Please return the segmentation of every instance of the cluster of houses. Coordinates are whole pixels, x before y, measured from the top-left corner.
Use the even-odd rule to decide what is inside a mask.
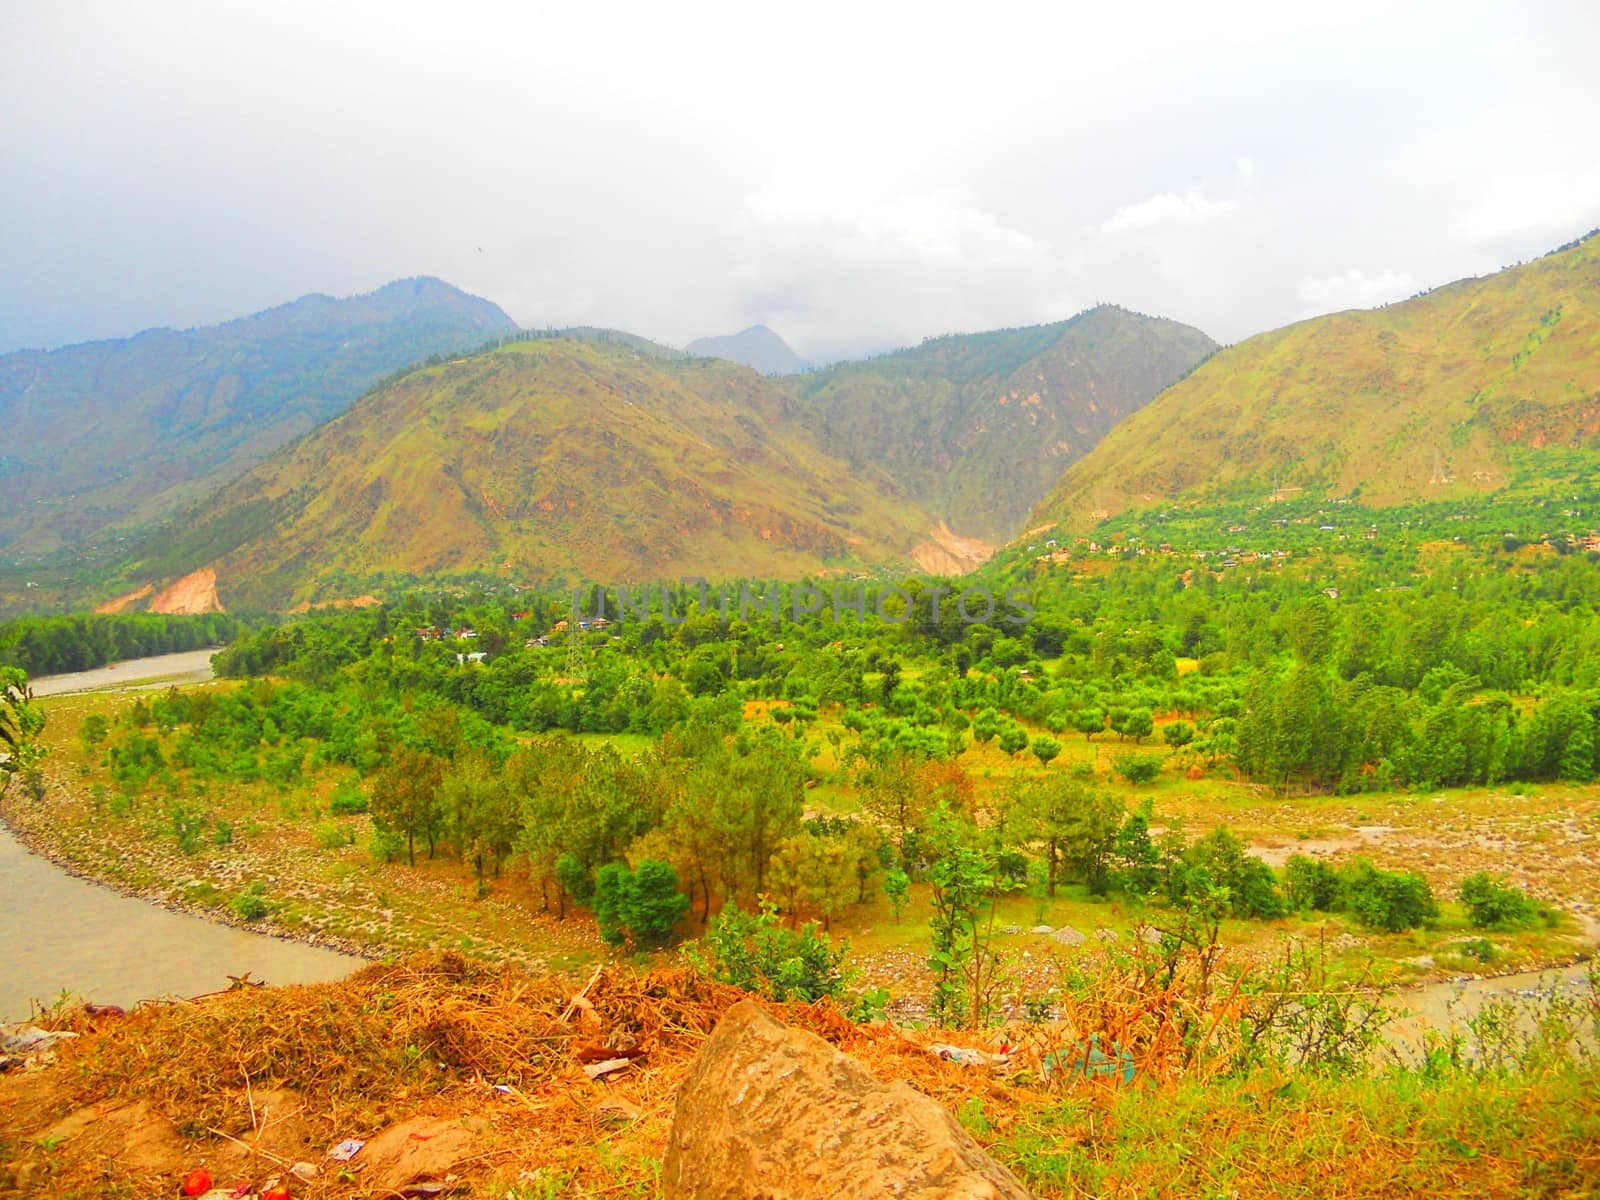
[[[478,636],[477,632],[469,627],[463,627],[458,630],[448,626],[441,628],[434,626],[416,627],[415,633],[421,641],[462,640],[475,640]]]

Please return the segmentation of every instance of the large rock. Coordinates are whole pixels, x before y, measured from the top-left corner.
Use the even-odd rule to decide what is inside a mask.
[[[1030,1195],[1016,1178],[985,1154],[942,1107],[904,1083],[882,1084],[863,1066],[810,1033],[782,1025],[749,1000],[734,1006],[719,1022],[680,1088],[663,1171],[666,1200],[876,1200],[881,1199],[1024,1200]]]

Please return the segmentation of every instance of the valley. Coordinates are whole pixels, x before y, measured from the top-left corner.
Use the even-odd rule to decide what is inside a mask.
[[[1115,1088],[1096,1104],[1129,1130],[1116,1146],[1061,1157],[1047,1112],[1085,1101],[1087,1082],[1049,1078],[1066,1047],[1110,1044],[1179,1111],[1218,1088],[1241,1146],[1271,1142],[1250,1109],[1251,1086],[1322,1098],[1313,1122],[1422,1094],[1460,1115],[1451,1134],[1497,1173],[1547,1169],[1545,1157],[1499,1144],[1486,1103],[1564,1104],[1560,1138],[1582,1143],[1594,1114],[1562,1098],[1593,1080],[1600,889],[1600,493],[1584,400],[1545,401],[1589,389],[1592,237],[1526,266],[1373,313],[1341,314],[1221,350],[1196,330],[1103,305],[1057,325],[944,338],[876,359],[780,375],[606,331],[523,332],[404,370],[119,550],[113,564],[69,567],[57,582],[79,611],[20,616],[0,625],[8,776],[0,814],[20,844],[72,872],[246,940],[260,933],[386,964],[303,992],[358,1029],[374,978],[402,978],[418,1006],[446,1005],[466,1023],[553,1019],[546,1000],[601,981],[646,1015],[691,994],[708,1022],[742,990],[864,1045],[1010,1047],[992,1085],[995,1122],[966,1095],[963,1119],[1042,1195],[1068,1195],[1096,1171],[1147,1179],[1170,1129],[1136,1125]],[[467,1111],[449,1065],[425,1085],[379,1054],[401,1103],[336,1092],[274,1059],[254,1077],[314,1095],[305,1119],[320,1132]],[[90,1159],[36,1149],[82,1117],[61,1095],[0,1088],[0,1138],[28,1177],[83,1181]],[[624,1126],[635,1156],[604,1165],[568,1137],[546,1159],[596,1188],[650,1195],[665,1117],[642,1098]],[[90,1094],[121,1104],[140,1078],[112,1069],[120,1026],[39,994],[37,1019],[113,1056],[75,1061]],[[1462,294],[1506,329],[1548,303],[1537,345],[1497,367],[1501,340],[1464,357]],[[1437,427],[1453,446],[1425,488],[1407,485],[1409,463],[1328,440],[1380,437],[1409,454]],[[1404,396],[1381,408],[1365,350],[1403,332]],[[144,1006],[127,1027],[231,1039],[173,1007]],[[1430,1173],[1439,1141],[1372,1133],[1364,1145]],[[574,1082],[551,1065],[519,1087],[538,1112]],[[194,1009],[249,1023],[267,1009],[228,995]],[[1434,379],[1474,388],[1477,415],[1458,418]],[[1240,1190],[1273,1195],[1273,1168],[1249,1157]],[[173,1171],[174,1141],[117,1185]],[[166,654],[171,675],[135,683],[135,658]],[[172,1096],[160,1117],[192,1130],[191,1101]],[[454,1054],[424,1020],[419,1054]],[[326,1195],[356,1195],[354,1174],[322,1184]],[[202,950],[212,974],[241,949]],[[477,1185],[516,1187],[484,1164]]]

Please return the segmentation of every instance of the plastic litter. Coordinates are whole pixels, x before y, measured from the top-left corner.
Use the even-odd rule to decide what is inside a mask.
[[[987,1066],[993,1068],[1006,1067],[1010,1062],[1010,1053],[994,1054],[971,1048],[941,1043],[931,1043],[926,1048],[928,1052],[943,1060],[967,1066]]]
[[[364,1147],[365,1141],[358,1139],[347,1139],[334,1147],[328,1152],[327,1157],[335,1162],[348,1162]]]
[[[1090,1035],[1087,1049],[1058,1050],[1045,1055],[1042,1064],[1042,1074],[1046,1079],[1053,1073],[1091,1078],[1111,1078],[1123,1083],[1131,1083],[1137,1074],[1137,1067],[1131,1051],[1112,1040],[1110,1055],[1101,1049],[1099,1035]]]
[[[581,1066],[583,1071],[590,1079],[599,1079],[621,1071],[632,1065],[632,1059],[624,1057],[619,1057]]]

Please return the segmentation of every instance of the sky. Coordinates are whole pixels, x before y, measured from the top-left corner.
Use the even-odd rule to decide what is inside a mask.
[[[1322,312],[1379,304],[1537,255],[1600,224],[1600,13],[1592,0],[1547,3],[1141,4],[586,4],[199,2],[190,4],[7,0],[0,7],[0,352],[218,322],[314,292],[353,295],[406,275],[435,275],[494,301],[528,327],[595,323],[677,344],[765,322],[813,361],[854,356],[942,334],[1057,320],[1102,301],[1188,322],[1226,343]]]

